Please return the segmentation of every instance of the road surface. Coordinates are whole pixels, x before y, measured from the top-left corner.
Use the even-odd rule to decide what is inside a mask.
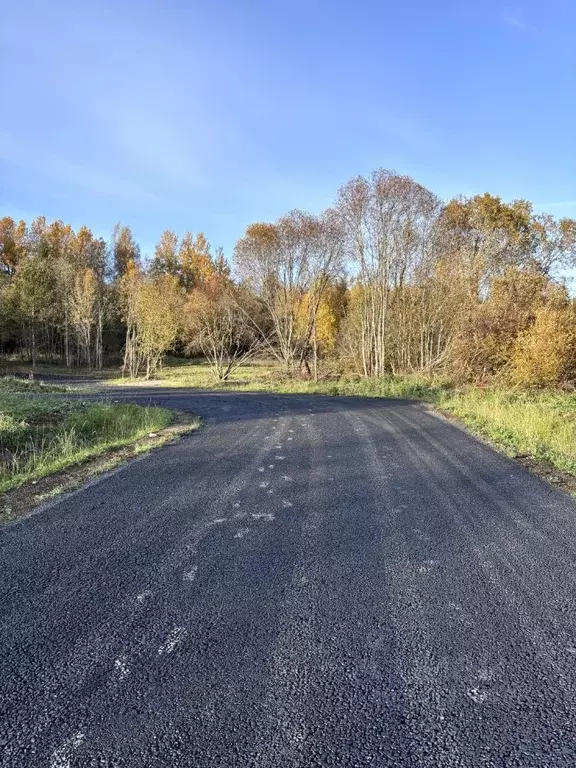
[[[403,402],[321,397],[204,393],[157,390],[153,400],[200,414],[207,423],[200,431],[128,465],[29,518],[0,528],[0,765],[4,768],[111,768],[385,766],[439,768],[486,766],[536,768],[576,766],[576,504],[421,405]],[[128,397],[150,399],[132,390]]]

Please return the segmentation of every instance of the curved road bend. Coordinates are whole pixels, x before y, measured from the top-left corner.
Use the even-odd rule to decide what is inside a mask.
[[[27,519],[0,528],[0,765],[4,768],[182,768],[355,766],[445,768],[486,766],[540,768],[576,766],[576,504],[450,424],[411,403],[325,397],[230,394],[154,390],[153,400],[200,414],[207,422],[201,431],[130,464]],[[152,393],[129,390],[125,397],[148,401]]]

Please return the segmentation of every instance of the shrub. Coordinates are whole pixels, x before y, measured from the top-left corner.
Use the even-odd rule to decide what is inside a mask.
[[[519,334],[514,349],[511,377],[513,383],[525,387],[553,387],[569,378],[573,374],[574,358],[576,350],[576,330],[572,314],[568,308],[560,308],[545,304],[535,311],[535,320],[531,327]]]

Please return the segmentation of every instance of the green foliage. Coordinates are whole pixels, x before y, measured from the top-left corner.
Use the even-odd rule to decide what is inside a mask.
[[[449,375],[460,382],[514,382],[526,387],[576,383],[576,369],[562,349],[574,332],[574,316],[551,317],[570,302],[557,280],[562,270],[576,265],[576,221],[534,213],[528,200],[504,201],[492,193],[453,199],[446,204],[414,179],[382,168],[365,177],[354,178],[339,190],[333,207],[316,216],[297,209],[280,216],[277,221],[249,224],[235,247],[233,270],[220,249],[212,247],[203,233],[163,231],[151,261],[143,257],[128,225],[115,225],[109,246],[84,225],[76,229],[60,220],[49,222],[42,215],[29,222],[0,217],[0,352],[27,361],[103,370],[105,359],[124,360],[124,374],[155,376],[167,352],[205,354],[221,378],[229,377],[232,366],[258,350],[283,363],[287,373],[305,372],[321,386],[327,370],[375,379],[362,386],[369,392],[384,392],[398,385],[387,383],[389,375]],[[223,284],[234,302],[215,300],[213,284]],[[329,383],[333,391],[356,389],[354,378]],[[309,385],[287,378],[283,386],[304,389]]]
[[[18,376],[4,376],[0,378],[0,399],[4,393],[57,393],[61,393],[69,391],[67,387],[45,382],[41,380],[17,377]]]
[[[110,450],[125,445],[167,426],[171,421],[171,413],[168,409],[119,404],[96,403],[43,394],[41,385],[29,387],[34,394],[30,397],[22,397],[22,383],[18,380],[1,379],[0,384],[0,494],[27,481],[39,478]]]
[[[535,459],[546,461],[561,470],[576,474],[576,394],[553,392],[530,393],[505,390],[486,390],[470,388],[463,391],[448,393],[437,400],[440,407],[456,416],[475,432],[486,437],[511,454],[527,454]]]

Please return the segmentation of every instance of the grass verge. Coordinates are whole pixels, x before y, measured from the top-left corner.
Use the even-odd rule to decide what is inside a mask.
[[[68,398],[54,395],[60,388],[50,387],[48,392],[38,383],[33,388],[26,382],[2,379],[0,383],[0,517],[5,519],[20,513],[23,505],[29,507],[30,496],[37,502],[46,493],[55,493],[58,486],[68,490],[72,481],[89,476],[97,466],[86,466],[86,470],[79,473],[71,470],[98,457],[104,457],[103,471],[110,468],[110,464],[158,446],[199,424],[197,419],[186,419],[165,408],[127,404],[113,404]],[[19,503],[14,504],[15,492],[25,486],[27,490],[18,495]]]
[[[355,377],[334,377],[316,382],[287,376],[276,364],[265,361],[254,361],[238,368],[228,382],[215,382],[208,364],[195,362],[173,360],[168,362],[154,381],[109,378],[110,385],[180,387],[214,390],[254,392],[273,392],[287,394],[318,394],[407,399],[425,402],[462,423],[472,432],[556,485],[576,494],[576,394],[563,392],[524,392],[492,388],[464,387],[458,388],[445,379],[416,376],[391,376],[374,379]]]
[[[473,432],[488,439],[510,456],[521,459],[528,458],[553,466],[561,472],[576,476],[576,394],[557,392],[524,392],[501,390],[483,390],[470,388],[466,390],[445,394],[436,400],[438,406],[461,421]]]

